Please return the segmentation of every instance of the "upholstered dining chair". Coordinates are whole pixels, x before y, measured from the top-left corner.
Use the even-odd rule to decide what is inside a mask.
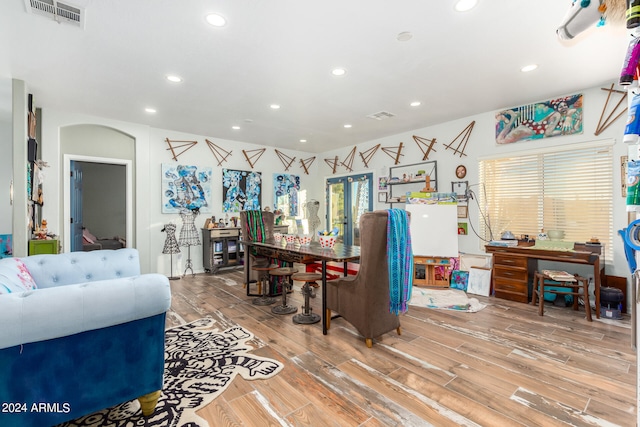
[[[388,210],[379,210],[365,213],[360,218],[361,253],[359,270],[356,275],[327,281],[327,295],[325,319],[327,329],[329,329],[332,311],[339,313],[341,317],[351,323],[365,339],[367,347],[372,348],[373,339],[385,333],[395,329],[401,335],[400,319],[397,314],[390,312],[389,267],[387,255],[387,230]]]
[[[259,211],[241,211],[240,215],[241,231],[243,239],[258,241],[265,241],[273,239],[273,232],[275,221],[274,213],[269,211]],[[252,265],[266,264],[270,261],[266,258],[249,254]],[[257,271],[250,270],[250,282],[256,282],[260,279]],[[244,267],[245,277],[248,266],[245,263]]]

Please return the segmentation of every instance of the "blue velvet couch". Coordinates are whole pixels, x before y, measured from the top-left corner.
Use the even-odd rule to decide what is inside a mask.
[[[163,383],[165,314],[172,302],[168,277],[158,274],[141,274],[137,249],[119,249],[0,259],[0,406],[0,426],[50,426],[137,398],[145,415],[153,413]]]

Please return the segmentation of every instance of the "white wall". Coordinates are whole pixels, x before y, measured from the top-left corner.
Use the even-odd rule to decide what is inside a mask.
[[[212,198],[214,205],[213,212],[199,215],[196,219],[196,227],[202,228],[207,217],[214,216],[218,219],[225,216],[222,210],[223,191],[222,184],[222,168],[226,169],[261,172],[263,182],[261,198],[262,207],[268,206],[273,210],[274,201],[273,182],[273,174],[280,173],[299,175],[301,182],[301,193],[305,193],[320,201],[324,192],[324,181],[317,178],[318,163],[323,162],[318,155],[306,175],[299,161],[314,156],[301,151],[279,150],[290,157],[296,157],[288,172],[273,148],[267,146],[264,153],[256,160],[250,157],[258,152],[252,152],[266,147],[246,143],[160,129],[151,129],[149,160],[150,165],[149,186],[151,210],[150,233],[150,246],[157,270],[169,275],[169,256],[161,254],[166,234],[161,232],[163,225],[173,220],[178,226],[178,237],[182,223],[178,214],[161,214],[161,164],[166,163],[188,164],[199,166],[209,166],[213,167]],[[165,139],[171,140],[198,141],[198,144],[178,156],[178,163],[173,160]],[[218,167],[218,161],[206,143],[205,138],[227,151],[231,151],[231,155]],[[190,248],[194,271],[199,272],[203,271],[202,246],[195,246]],[[174,257],[174,274],[184,273],[184,263],[188,253],[186,248],[181,248],[182,253]],[[253,170],[245,158],[242,150],[246,150],[255,166]],[[235,215],[229,212],[230,217]]]
[[[379,143],[382,147],[396,148],[402,141],[404,146],[400,164],[410,164],[422,161],[423,153],[412,137],[414,135],[430,140],[436,137],[435,152],[430,153],[428,160],[437,160],[438,191],[451,191],[451,181],[460,181],[455,175],[455,169],[460,163],[468,167],[465,179],[476,193],[480,192],[478,173],[478,158],[498,154],[505,154],[539,148],[605,139],[615,139],[613,168],[614,176],[614,232],[628,225],[625,202],[620,191],[621,178],[619,161],[621,156],[627,155],[627,146],[621,142],[626,120],[625,114],[598,136],[594,134],[608,94],[601,87],[610,88],[611,82],[598,87],[574,92],[584,94],[584,130],[582,134],[500,145],[495,142],[495,110],[428,127],[367,142],[357,146],[357,152],[364,152]],[[606,274],[611,275],[630,277],[624,254],[622,241],[614,236],[614,263],[607,259]],[[460,252],[474,254],[484,253],[484,243],[469,230],[469,235],[458,236]],[[387,168],[393,165],[393,159],[379,149],[369,163],[370,169],[374,171],[376,181],[379,176],[387,174]],[[472,121],[476,121],[464,152],[463,157],[446,148]],[[468,222],[472,222],[475,228],[479,229],[478,217],[479,211],[475,201],[470,201]],[[322,153],[321,158],[332,158],[337,155],[343,161],[353,147]],[[320,174],[325,177],[331,176],[331,168],[323,161],[321,165]],[[353,169],[362,171],[365,167],[357,154]],[[377,194],[374,198],[374,209],[387,209],[389,205],[377,202]],[[605,118],[619,99],[612,95]],[[452,144],[452,148],[457,148],[461,141],[461,137]],[[340,166],[338,174],[345,174],[345,168]],[[429,106],[425,105],[425,115],[429,114]],[[557,94],[558,97],[571,94]],[[530,102],[544,101],[539,99]],[[515,106],[503,106],[509,108]]]
[[[165,140],[197,140],[198,144],[178,157],[180,163],[214,167],[214,177],[220,177],[222,168],[252,170],[241,150],[256,150],[264,147],[230,140],[222,140],[207,136],[189,134],[100,118],[47,110],[42,131],[43,159],[51,165],[50,172],[52,176],[60,176],[61,170],[59,155],[59,128],[73,124],[98,124],[115,128],[132,136],[136,141],[137,239],[137,246],[144,260],[142,270],[169,273],[169,265],[161,253],[165,236],[160,230],[170,219],[180,223],[178,215],[161,214],[160,173],[162,163],[173,162]],[[451,181],[457,181],[454,168],[461,163],[467,166],[467,178],[474,191],[478,192],[478,157],[499,153],[508,153],[548,146],[562,145],[609,138],[615,139],[614,162],[611,166],[614,170],[614,231],[626,226],[625,202],[620,193],[620,157],[627,154],[627,148],[621,141],[625,123],[624,117],[619,119],[599,136],[593,136],[608,93],[600,87],[610,87],[610,82],[601,86],[584,90],[584,133],[580,135],[557,137],[536,141],[501,145],[495,143],[495,112],[491,111],[357,145],[357,152],[364,152],[377,144],[383,147],[397,147],[401,141],[404,145],[400,164],[416,163],[422,161],[423,153],[413,139],[412,134],[428,139],[436,138],[437,142],[428,159],[438,161],[438,189],[450,191]],[[375,178],[386,174],[394,160],[380,148],[369,162],[369,168],[365,168],[357,153],[350,173],[340,165],[335,175],[325,160],[337,155],[342,162],[354,147],[318,154],[310,169],[310,175],[304,175],[298,159],[313,157],[311,153],[283,150],[289,157],[296,157],[296,162],[287,173],[300,174],[302,190],[307,192],[307,198],[319,200],[322,204],[320,214],[323,219],[325,210],[324,183],[327,177],[373,171]],[[273,173],[284,173],[284,167],[273,148],[268,148],[257,161],[254,170],[263,173],[263,205],[272,205],[273,191],[269,183]],[[629,276],[621,241],[614,240],[614,263],[607,259],[607,275]],[[47,189],[48,201],[43,214],[61,229],[58,203],[62,203],[59,183],[57,188]],[[446,148],[474,119],[476,123],[462,157]],[[466,236],[459,236],[459,247],[462,252],[474,254],[482,253],[483,243],[471,233]],[[206,138],[233,154],[220,167],[205,142]],[[193,247],[191,253],[195,271],[202,271],[202,247]],[[471,202],[469,222],[478,227],[478,207]],[[222,200],[222,185],[214,182],[213,189],[213,200]],[[374,209],[386,209],[389,205],[377,202],[377,194],[374,199]],[[208,214],[198,217],[197,226],[202,226]],[[212,214],[220,217],[222,209]],[[460,142],[460,137],[452,146],[457,147]],[[426,115],[430,107],[424,106]]]

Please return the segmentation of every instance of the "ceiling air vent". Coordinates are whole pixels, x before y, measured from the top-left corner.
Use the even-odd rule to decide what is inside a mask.
[[[47,17],[61,23],[66,23],[74,25],[81,28],[84,28],[84,10],[77,6],[71,4],[67,2],[63,2],[54,0],[24,0],[27,12]]]
[[[377,120],[383,120],[389,118],[395,117],[395,114],[389,112],[383,111],[366,116],[369,118]]]

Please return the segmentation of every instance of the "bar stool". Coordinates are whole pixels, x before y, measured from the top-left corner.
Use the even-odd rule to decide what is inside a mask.
[[[302,306],[303,312],[293,316],[293,323],[298,324],[313,324],[319,322],[321,318],[320,315],[312,313],[312,309],[309,302],[310,297],[314,297],[313,290],[310,284],[322,279],[322,275],[318,273],[297,273],[291,276],[293,280],[301,281],[305,282],[302,288],[302,293],[304,297],[304,305]]]
[[[292,286],[291,276],[299,270],[291,267],[281,267],[269,271],[269,276],[283,277],[282,284],[282,304],[272,307],[271,311],[275,314],[282,314],[282,315],[294,313],[297,311],[297,307],[287,304],[287,288],[291,288]]]
[[[576,274],[573,281],[561,281],[563,282],[554,281],[553,286],[557,288],[567,288],[567,291],[552,289],[545,289],[545,286],[551,286],[551,284],[545,284],[545,281],[553,281],[553,278],[545,274],[535,271],[534,276],[533,291],[531,304],[535,306],[538,300],[539,311],[538,315],[543,316],[544,310],[544,292],[559,295],[573,295],[573,306],[574,310],[579,310],[578,297],[583,296],[586,317],[588,321],[592,322],[591,310],[588,292],[588,280]]]
[[[274,264],[267,265],[258,265],[252,266],[252,270],[257,271],[259,276],[258,283],[260,288],[258,292],[262,291],[262,296],[253,299],[253,304],[261,306],[270,305],[276,302],[275,298],[269,296],[269,291],[270,277],[269,272],[278,268],[278,266]]]

